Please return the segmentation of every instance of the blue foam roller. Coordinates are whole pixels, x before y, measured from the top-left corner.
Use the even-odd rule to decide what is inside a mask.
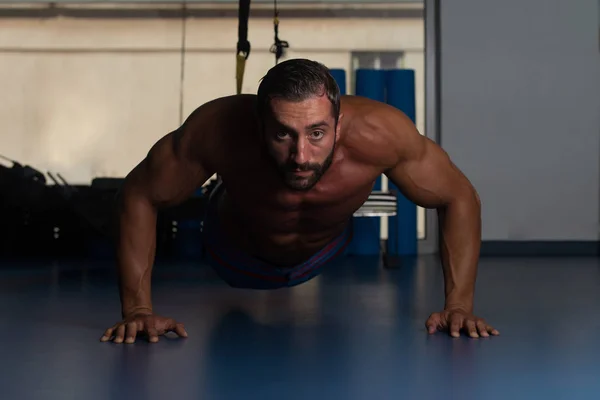
[[[358,69],[356,72],[356,83],[355,94],[359,96],[366,97],[373,100],[384,102],[386,97],[386,71],[382,70],[368,69]]]
[[[413,256],[417,254],[417,206],[401,194],[396,186],[390,180],[389,185],[389,189],[394,191],[398,194],[397,207],[397,215],[389,218],[388,251],[390,255],[401,256]],[[414,70],[399,69],[386,71],[386,89],[387,95],[386,102],[390,105],[402,111],[415,123],[416,121],[416,105],[415,74]]]
[[[386,94],[386,71],[373,69],[356,69],[355,86],[355,95],[382,102],[385,102]],[[374,190],[381,190],[381,178],[378,178],[374,186]]]
[[[374,256],[380,254],[381,250],[381,227],[381,222],[380,218],[372,217],[353,217],[351,222],[352,222],[353,235],[351,241],[348,246],[347,254],[351,255],[366,256]]]
[[[340,94],[345,95],[346,93],[346,71],[342,69],[330,69],[330,72],[333,77],[338,85],[340,90]]]
[[[396,69],[386,71],[386,102],[391,105],[401,110],[416,124],[416,102],[415,98],[416,94],[415,79],[415,71],[406,69]]]
[[[378,255],[380,252],[380,218],[366,217],[356,217],[352,219],[353,227],[353,239],[350,245],[349,253],[355,255]],[[374,100],[384,102],[385,100],[385,84],[386,78],[385,71],[381,70],[367,69],[358,69],[356,72],[356,81],[355,94],[364,97]],[[374,190],[381,190],[381,177],[375,183]]]

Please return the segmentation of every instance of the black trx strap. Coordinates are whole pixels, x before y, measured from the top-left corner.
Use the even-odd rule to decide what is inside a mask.
[[[236,72],[237,94],[241,93],[245,67],[246,60],[248,59],[250,53],[251,47],[250,43],[247,38],[248,36],[248,23],[251,0],[239,0],[238,19],[238,36],[236,60]]]
[[[270,52],[275,54],[275,63],[277,64],[279,60],[282,56],[284,52],[284,48],[289,48],[289,45],[287,41],[281,41],[278,36],[279,26],[279,13],[277,5],[277,0],[274,0],[274,34],[275,43],[270,47]]]

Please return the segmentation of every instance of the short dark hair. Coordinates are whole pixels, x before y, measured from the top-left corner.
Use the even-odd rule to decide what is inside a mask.
[[[331,103],[333,116],[337,122],[340,111],[340,89],[327,67],[318,62],[305,59],[291,59],[280,63],[270,69],[262,79],[257,92],[258,102],[258,109],[259,115],[263,116],[269,111],[270,101],[274,98],[280,98],[289,101],[302,101],[316,95],[321,95],[325,94]]]

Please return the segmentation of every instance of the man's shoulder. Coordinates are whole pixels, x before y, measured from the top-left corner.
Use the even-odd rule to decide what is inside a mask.
[[[358,96],[342,96],[341,111],[344,115],[349,117],[365,128],[373,129],[382,132],[387,132],[394,134],[392,127],[397,127],[399,123],[403,127],[412,123],[405,113],[395,107],[380,101]]]
[[[234,95],[214,99],[199,106],[191,113],[179,129],[188,152],[191,157],[209,160],[226,152],[241,139],[251,136],[248,132],[253,129],[256,124],[255,109],[256,97],[252,95]]]
[[[256,113],[255,109],[256,101],[256,97],[252,95],[233,95],[212,100],[201,105],[194,110],[183,123],[182,128],[193,137],[203,141],[217,139],[229,134],[240,134],[239,130],[250,129],[256,124]]]
[[[411,120],[399,109],[381,102],[357,96],[343,96],[342,101],[342,111],[343,115],[342,122],[344,142],[348,152],[354,158],[359,159],[363,162],[375,165],[379,165],[384,169],[396,164],[406,151],[410,151],[412,147],[419,145],[415,135],[420,136]]]
[[[193,125],[196,129],[202,126],[235,122],[237,118],[251,116],[255,113],[256,105],[256,95],[245,94],[235,95],[220,97],[204,103],[199,106],[189,115],[184,124]]]

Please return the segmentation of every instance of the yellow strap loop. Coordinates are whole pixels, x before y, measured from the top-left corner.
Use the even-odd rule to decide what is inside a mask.
[[[245,70],[246,56],[242,54],[238,53],[237,55],[236,64],[236,72],[237,94],[241,94],[244,75]]]

